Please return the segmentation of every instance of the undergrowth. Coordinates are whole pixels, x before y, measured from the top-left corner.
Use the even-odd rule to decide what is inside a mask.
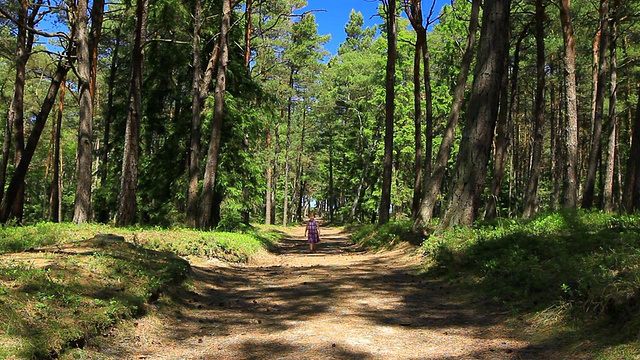
[[[461,228],[434,235],[424,241],[421,248],[430,263],[430,273],[465,280],[471,287],[480,289],[518,314],[531,314],[533,318],[546,319],[553,317],[561,319],[559,326],[565,326],[569,322],[579,322],[577,333],[592,331],[607,334],[605,342],[594,342],[594,346],[603,348],[597,351],[603,359],[626,358],[615,354],[621,351],[626,354],[640,348],[640,220],[638,216],[615,215],[598,212],[574,211],[562,211],[543,215],[529,221],[500,220],[490,223],[479,223],[475,229]],[[612,329],[616,337],[609,336]]]

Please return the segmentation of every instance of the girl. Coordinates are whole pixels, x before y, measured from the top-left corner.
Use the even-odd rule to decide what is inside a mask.
[[[317,244],[320,241],[319,236],[319,231],[317,222],[315,220],[315,214],[312,210],[309,215],[309,220],[305,229],[305,235],[308,239],[308,243],[310,244],[310,251],[315,253]]]

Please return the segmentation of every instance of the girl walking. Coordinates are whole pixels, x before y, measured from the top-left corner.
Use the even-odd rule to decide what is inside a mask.
[[[305,229],[305,236],[307,237],[311,252],[316,252],[317,243],[320,242],[318,225],[315,219],[315,212],[311,211],[309,215],[309,220]]]

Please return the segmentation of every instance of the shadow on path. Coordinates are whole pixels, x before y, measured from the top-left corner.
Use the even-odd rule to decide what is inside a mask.
[[[299,227],[274,250],[276,262],[259,266],[194,266],[193,286],[171,295],[181,308],[163,316],[161,330],[156,336],[171,344],[171,349],[158,353],[169,359],[175,352],[185,359],[535,359],[544,358],[542,351],[532,349],[527,342],[509,335],[504,323],[505,315],[487,299],[470,299],[462,294],[451,284],[417,275],[417,263],[400,253],[368,253],[350,243],[346,233],[333,230],[323,232],[319,252],[311,253]],[[133,344],[133,349],[120,350],[130,356],[132,352],[153,358],[154,344],[139,337]]]

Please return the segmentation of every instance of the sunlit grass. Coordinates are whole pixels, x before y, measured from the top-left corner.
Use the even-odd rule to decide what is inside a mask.
[[[244,262],[265,251],[282,236],[276,229],[248,229],[245,233],[205,232],[186,229],[167,230],[131,228],[125,229],[93,224],[82,225],[42,223],[33,226],[0,228],[0,344],[0,358],[17,358],[21,359],[57,357],[69,349],[83,344],[88,337],[97,335],[118,321],[143,314],[151,303],[157,300],[164,290],[174,286],[182,286],[190,271],[190,265],[180,257],[194,256],[206,259],[214,258],[234,262]]]

